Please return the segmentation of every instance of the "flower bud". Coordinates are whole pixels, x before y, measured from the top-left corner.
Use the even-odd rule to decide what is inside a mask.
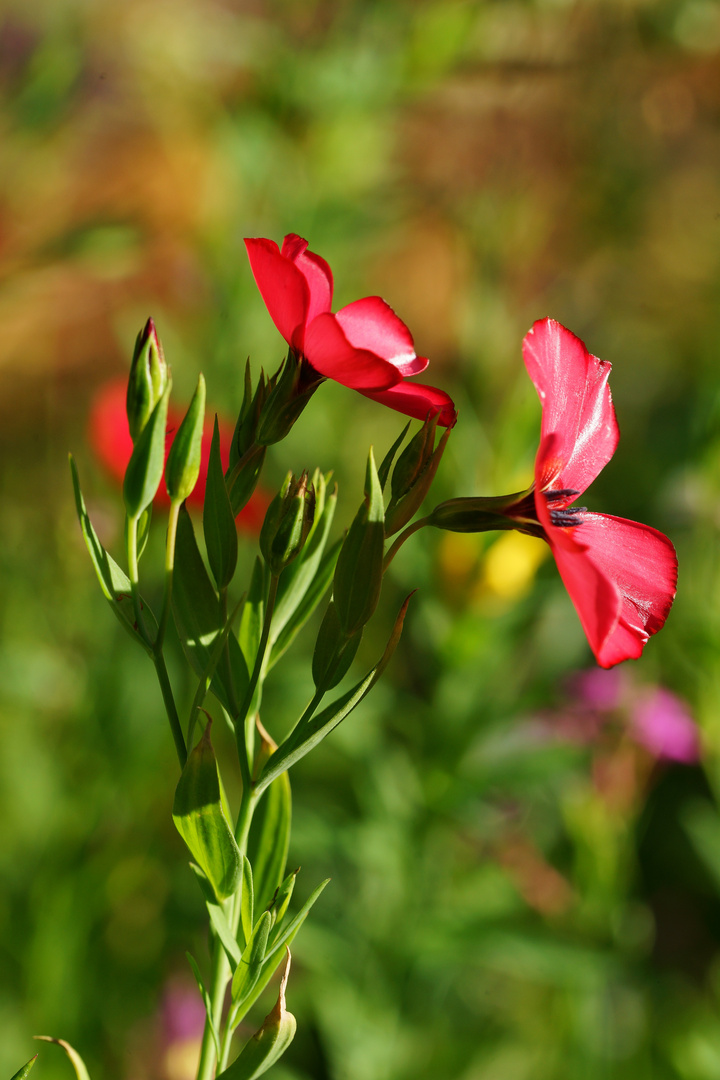
[[[205,378],[200,374],[196,389],[187,412],[174,438],[165,467],[165,478],[168,495],[172,502],[182,502],[191,494],[199,478],[201,462],[201,448],[204,422],[205,404]]]
[[[323,380],[321,376],[314,374],[308,378],[309,367],[300,361],[291,348],[282,367],[270,382],[270,391],[263,406],[258,427],[257,441],[264,446],[278,442],[285,438],[309,401],[314,392]]]
[[[279,493],[270,504],[260,534],[260,549],[271,573],[277,575],[296,557],[303,548],[314,519],[315,509],[315,491],[312,485],[308,486],[308,473],[304,471],[298,480],[289,472]]]
[[[428,517],[427,524],[447,531],[473,533],[489,531],[514,529],[542,537],[543,531],[536,517],[533,488],[526,491],[498,497],[462,497],[449,500],[438,505]]]
[[[368,622],[375,610],[379,599],[383,573],[384,539],[384,509],[382,492],[371,449],[369,456],[365,484],[365,499],[351,525],[340,552],[335,570],[333,596],[340,625],[345,636],[350,637]]]
[[[126,406],[130,433],[134,443],[137,440],[165,389],[168,379],[168,373],[161,344],[153,320],[149,318],[144,328],[137,336],[127,388]]]
[[[434,444],[439,412],[427,419],[420,430],[411,440],[400,456],[393,471],[391,485],[391,499],[385,515],[385,535],[389,537],[404,527],[415,514],[426,497],[435,476],[452,428],[447,427],[436,449]]]

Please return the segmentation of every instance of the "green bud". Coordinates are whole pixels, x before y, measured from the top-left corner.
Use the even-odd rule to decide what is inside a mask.
[[[347,672],[357,652],[362,636],[362,627],[353,634],[348,636],[344,633],[338,616],[336,604],[331,600],[322,622],[316,642],[312,662],[312,675],[316,688],[326,691],[338,684]]]
[[[291,348],[286,359],[278,373],[271,380],[270,391],[262,409],[257,434],[257,441],[264,446],[283,440],[289,432],[323,379],[297,357]]]
[[[260,549],[271,573],[277,575],[296,557],[303,548],[314,519],[316,498],[314,487],[308,484],[308,474],[304,471],[298,480],[289,472],[280,491],[270,504],[260,534]]]
[[[129,519],[137,517],[151,504],[161,482],[165,463],[165,444],[168,404],[171,384],[168,380],[164,391],[138,438],[126,470],[123,487],[123,497]]]
[[[447,427],[436,449],[434,444],[438,418],[438,413],[427,419],[420,430],[411,440],[400,456],[393,471],[391,485],[391,500],[387,509],[385,521],[386,538],[403,528],[415,514],[424,500],[433,481],[452,429]]]
[[[165,467],[165,478],[167,490],[171,502],[182,502],[191,494],[199,478],[206,395],[204,376],[200,373],[196,389],[187,412],[174,438]]]
[[[26,1080],[36,1061],[38,1056],[36,1053],[31,1059],[14,1074],[11,1080]]]
[[[137,336],[127,389],[126,406],[131,438],[136,442],[164,391],[168,380],[168,373],[161,344],[152,318],[149,318],[144,328]]]
[[[374,612],[379,599],[383,573],[384,537],[384,509],[382,492],[371,448],[369,455],[365,486],[365,499],[351,525],[339,555],[334,578],[334,599],[340,624],[345,635],[349,637],[366,624]]]
[[[296,1030],[296,1021],[294,1016],[287,1011],[285,996],[291,960],[290,952],[288,948],[281,978],[278,999],[272,1010],[265,1018],[261,1027],[250,1039],[234,1062],[219,1076],[217,1080],[255,1080],[266,1072],[277,1062],[293,1040]]]
[[[545,532],[537,519],[533,487],[526,491],[498,497],[462,497],[449,500],[438,505],[427,518],[427,524],[448,531],[467,533],[514,529],[543,538]]]

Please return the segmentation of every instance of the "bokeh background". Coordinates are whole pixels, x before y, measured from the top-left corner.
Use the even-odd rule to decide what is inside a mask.
[[[284,353],[250,275],[241,238],[299,232],[335,269],[337,304],[380,292],[410,325],[433,382],[453,392],[461,414],[436,485],[438,496],[507,493],[530,481],[540,410],[521,363],[520,340],[535,318],[553,314],[614,365],[613,388],[623,440],[586,501],[594,508],[649,522],[671,535],[680,555],[679,596],[667,626],[638,662],[600,676],[543,543],[513,534],[474,538],[419,534],[401,553],[361,659],[372,660],[405,591],[419,585],[404,639],[384,685],[293,774],[295,816],[290,865],[303,864],[297,894],[334,878],[297,941],[289,999],[300,1029],[276,1080],[720,1079],[720,569],[717,556],[720,519],[720,4],[715,0],[59,0],[4,0],[0,14],[0,550],[2,642],[0,646],[0,1072],[9,1076],[33,1053],[32,1034],[65,1036],[83,1052],[95,1080],[190,1078],[198,1009],[184,949],[206,962],[201,902],[169,815],[177,767],[152,670],[102,602],[75,521],[65,454],[75,451],[91,511],[107,545],[121,550],[120,496],[87,445],[87,418],[97,389],[126,370],[136,330],[153,314],[173,368],[176,402],[187,401],[201,367],[213,408],[233,420],[246,356],[272,370]],[[401,418],[340,387],[325,384],[265,472],[270,487],[289,466],[333,468],[341,491],[338,529],[357,505],[368,444],[382,454],[400,431]],[[310,633],[268,686],[264,723],[280,735],[306,698]],[[59,1050],[44,1049],[35,1075],[51,1080],[71,1075]]]

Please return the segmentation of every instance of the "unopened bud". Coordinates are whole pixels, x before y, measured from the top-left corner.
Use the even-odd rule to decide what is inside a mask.
[[[312,395],[323,380],[290,349],[282,368],[272,379],[270,391],[263,405],[257,432],[257,441],[264,446],[278,442],[285,438],[309,401]]]
[[[149,318],[144,328],[137,336],[127,388],[126,406],[130,433],[134,443],[137,440],[165,389],[168,379],[168,373],[161,344],[153,320]]]
[[[181,502],[191,494],[199,478],[206,395],[204,377],[200,373],[197,386],[189,407],[172,443],[165,468],[165,476],[167,491],[171,502]]]
[[[439,413],[432,417],[427,419],[420,430],[409,443],[399,458],[393,472],[391,484],[391,500],[386,512],[385,523],[385,536],[391,536],[405,526],[415,514],[426,497],[434,478],[452,429],[447,427],[436,449],[435,436]]]
[[[340,552],[335,572],[333,595],[340,625],[345,636],[350,637],[367,623],[374,612],[379,599],[383,573],[384,538],[384,508],[382,492],[371,449],[369,454],[365,486],[365,499],[351,525]]]
[[[308,474],[304,471],[298,480],[289,472],[279,493],[270,504],[260,534],[260,548],[271,574],[278,575],[302,550],[313,522],[315,513],[315,491],[312,485],[308,486]]]

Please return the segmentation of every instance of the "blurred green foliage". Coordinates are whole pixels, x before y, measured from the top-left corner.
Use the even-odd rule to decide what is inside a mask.
[[[720,1076],[720,576],[720,388],[717,353],[720,282],[720,5],[714,0],[112,0],[6,1],[0,19],[0,365],[2,369],[0,752],[0,1073],[9,1076],[30,1056],[33,1033],[60,1035],[79,1047],[93,1076],[184,1079],[188,1063],[168,1054],[158,1010],[169,985],[193,986],[183,951],[205,958],[201,903],[170,816],[177,769],[151,667],[104,609],[75,522],[65,452],[76,451],[93,514],[109,547],[121,539],[121,499],[93,464],[83,428],[94,389],[127,368],[134,335],[152,312],[174,371],[176,401],[187,403],[201,367],[212,406],[230,418],[240,403],[245,356],[272,371],[284,352],[250,276],[241,238],[299,232],[334,266],[338,304],[379,291],[411,327],[432,381],[454,393],[461,414],[434,488],[439,496],[506,493],[529,481],[540,413],[520,358],[520,340],[534,319],[551,313],[614,365],[613,387],[623,441],[588,498],[589,506],[649,522],[671,535],[680,552],[680,592],[668,625],[626,677],[626,700],[659,683],[686,699],[703,730],[703,768],[656,764],[625,733],[621,712],[594,738],[580,737],[570,676],[591,661],[577,618],[539,541],[419,535],[404,548],[358,660],[372,662],[408,587],[421,586],[388,677],[351,719],[293,772],[295,819],[289,865],[303,864],[296,891],[303,900],[322,877],[334,878],[297,941],[288,1000],[300,1026],[277,1080],[593,1080],[713,1080]],[[336,385],[325,385],[266,471],[277,482],[287,468],[335,469],[343,523],[358,503],[368,444],[382,456],[400,429],[401,418]],[[263,721],[278,736],[310,695],[310,639],[298,643],[267,689]],[[42,1049],[38,1077],[68,1076],[66,1060]],[[159,562],[159,524],[143,565]],[[244,540],[240,557],[250,569],[254,545]]]

